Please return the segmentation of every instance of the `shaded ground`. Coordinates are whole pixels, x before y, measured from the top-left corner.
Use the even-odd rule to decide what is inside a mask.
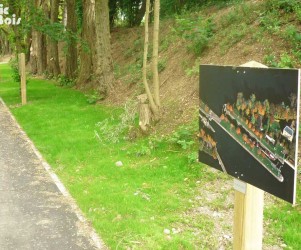
[[[6,108],[0,100],[0,249],[91,249],[104,248],[102,244],[92,229],[88,225],[75,204],[66,191],[67,195],[61,193],[54,181],[44,167],[46,163],[41,161],[38,156],[34,151],[31,144],[14,121]],[[64,190],[63,185],[59,188]]]

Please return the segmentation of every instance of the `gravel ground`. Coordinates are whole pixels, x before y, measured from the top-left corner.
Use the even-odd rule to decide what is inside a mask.
[[[23,249],[37,250],[54,249],[58,250],[63,249],[106,249],[105,247],[94,231],[89,225],[74,201],[48,165],[41,157],[27,137],[17,124],[0,98],[0,249],[10,249],[14,250]]]

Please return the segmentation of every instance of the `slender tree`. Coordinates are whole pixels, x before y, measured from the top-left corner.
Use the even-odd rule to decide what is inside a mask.
[[[148,99],[150,104],[150,108],[152,112],[155,117],[158,115],[158,108],[154,100],[153,95],[150,89],[147,79],[147,61],[149,42],[149,20],[150,4],[150,0],[147,0],[146,3],[145,23],[145,32],[144,47],[143,66],[143,82]]]
[[[67,16],[67,27],[66,25],[67,39],[68,47],[66,57],[66,77],[70,79],[75,79],[78,64],[77,63],[77,41],[76,37],[77,29],[76,5],[76,0],[66,0]]]
[[[154,90],[152,94],[147,79],[147,60],[149,41],[149,22],[150,4],[150,0],[146,1],[145,25],[145,37],[144,46],[143,69],[143,81],[146,93],[148,97],[150,108],[152,112],[155,121],[159,119],[160,99],[159,86],[160,86],[158,70],[158,60],[159,28],[159,24],[160,0],[155,0],[154,5],[154,20],[153,43],[152,65],[153,79],[153,84]]]
[[[83,19],[81,37],[82,41],[80,53],[80,64],[79,75],[77,83],[80,87],[93,87],[93,82],[95,79],[94,75],[94,71],[96,68],[96,62],[97,58],[95,57],[96,53],[95,40],[95,4],[94,0],[83,0]]]
[[[153,75],[154,95],[154,100],[157,107],[161,107],[160,100],[160,96],[159,89],[160,83],[159,79],[158,66],[158,58],[159,38],[159,26],[160,6],[160,0],[155,0],[154,3],[154,22],[153,41],[153,59],[152,57],[153,63]]]
[[[45,71],[47,67],[47,48],[46,37],[39,28],[43,26],[44,24],[45,17],[47,16],[48,9],[48,5],[46,0],[32,0],[34,1],[33,10],[31,11],[31,15],[32,21],[34,24],[32,31],[31,57],[31,60],[30,58],[32,73],[42,75]]]
[[[104,96],[106,95],[108,91],[111,87],[114,81],[113,68],[113,63],[111,49],[110,33],[109,12],[108,0],[96,0],[95,3],[95,18],[96,44],[97,60],[97,64],[95,72],[95,77],[96,90]]]
[[[49,54],[48,67],[49,74],[55,77],[59,75],[60,73],[59,56],[58,45],[58,41],[55,39],[51,37],[48,37],[49,50]],[[59,7],[59,0],[50,0],[51,6],[50,4],[51,8],[50,16],[51,24],[55,24],[58,23]]]

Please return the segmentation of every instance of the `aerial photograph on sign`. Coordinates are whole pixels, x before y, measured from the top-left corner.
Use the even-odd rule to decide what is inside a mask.
[[[224,66],[202,65],[200,71],[199,138],[199,161],[211,166],[289,202],[294,203],[296,186],[298,133],[298,93],[299,70],[294,70],[255,68]]]

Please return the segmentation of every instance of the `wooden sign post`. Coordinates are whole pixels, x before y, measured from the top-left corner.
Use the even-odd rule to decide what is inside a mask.
[[[249,184],[240,181],[235,179],[235,193],[234,216],[234,228],[233,233],[234,237],[233,248],[235,250],[262,250],[263,219],[264,195],[264,191],[257,188]]]
[[[26,54],[22,53],[20,54],[19,55],[19,69],[21,80],[21,95],[22,105],[25,105],[27,103],[26,90],[26,79],[25,62],[25,55]]]
[[[294,205],[296,198],[297,168],[298,137],[300,101],[300,70],[270,69],[264,65],[252,61],[238,67],[232,66],[210,65],[200,65],[199,140],[199,162],[203,163],[228,174],[234,177],[235,196],[233,232],[233,250],[262,250],[264,195],[265,191]]]
[[[233,240],[233,250],[262,250],[263,221],[264,193],[264,191],[257,188],[251,185],[235,179],[234,181],[235,195],[234,211]],[[265,65],[252,61],[240,66],[244,67],[248,67],[267,68]]]

